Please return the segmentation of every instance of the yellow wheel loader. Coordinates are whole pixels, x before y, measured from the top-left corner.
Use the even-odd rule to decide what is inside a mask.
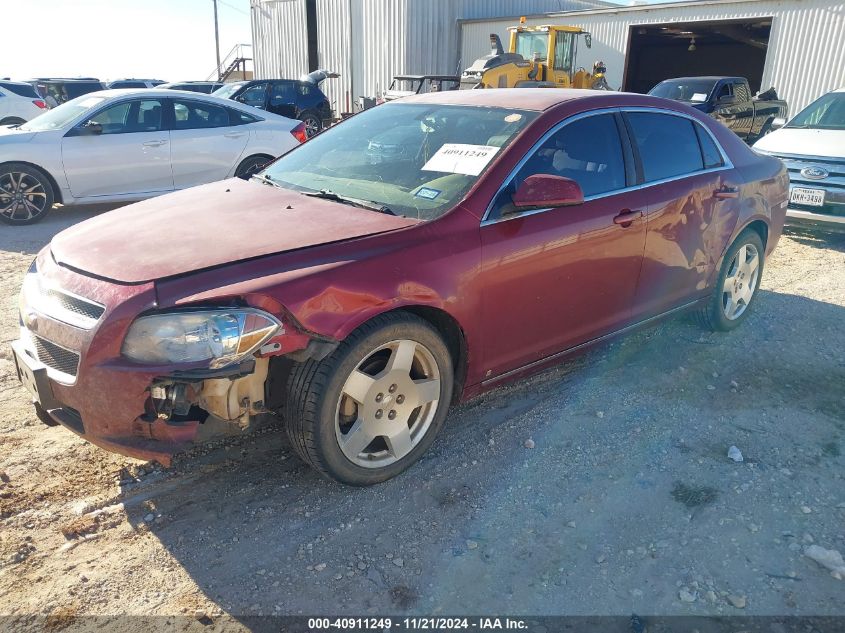
[[[602,61],[594,64],[595,75],[582,68],[576,68],[575,63],[579,38],[583,37],[587,48],[591,48],[591,34],[577,27],[559,25],[525,26],[522,20],[519,26],[509,28],[510,34],[509,52],[505,53],[498,35],[491,33],[491,54],[474,61],[472,66],[461,74],[461,89],[527,87],[583,88],[609,89],[604,78],[605,67]]]

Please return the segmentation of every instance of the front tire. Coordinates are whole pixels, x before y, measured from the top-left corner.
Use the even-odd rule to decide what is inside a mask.
[[[23,125],[27,121],[18,117],[10,117],[0,121],[0,127],[4,126],[15,125]]]
[[[55,200],[55,194],[49,178],[41,170],[27,164],[19,163],[8,163],[0,167],[0,221],[8,224],[17,225],[33,224],[43,219],[49,212]]]
[[[396,476],[418,460],[429,447],[445,421],[453,391],[454,373],[450,353],[438,332],[427,321],[410,314],[391,314],[377,317],[354,332],[331,354],[322,361],[310,360],[295,366],[289,378],[285,418],[289,440],[299,457],[327,477],[345,484],[363,486],[379,483]]]
[[[730,331],[739,326],[747,317],[757,294],[764,267],[765,249],[759,234],[751,229],[746,229],[736,239],[725,254],[712,296],[706,305],[699,310],[698,317],[702,326],[713,331]]]
[[[262,170],[267,165],[274,160],[272,157],[263,155],[254,155],[245,159],[240,163],[235,172],[235,177],[245,180],[249,180],[252,176]]]

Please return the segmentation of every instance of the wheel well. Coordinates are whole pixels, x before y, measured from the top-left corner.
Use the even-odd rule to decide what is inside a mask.
[[[755,220],[748,225],[744,230],[748,230],[749,229],[757,232],[760,237],[763,244],[764,249],[766,248],[769,230],[767,224],[761,220]]]
[[[26,120],[19,117],[10,116],[1,120],[0,121],[0,125],[9,125],[14,123],[15,122],[26,122]]]
[[[464,333],[458,322],[448,313],[441,309],[428,306],[406,306],[395,310],[411,313],[423,319],[432,325],[443,337],[452,357],[455,377],[455,389],[453,393],[453,402],[457,402],[461,395],[466,378],[468,351]]]
[[[25,165],[37,169],[46,176],[53,190],[54,196],[54,203],[63,203],[62,194],[61,190],[52,174],[44,168],[31,162],[16,160],[14,161],[7,161],[3,163],[0,163],[0,168],[10,164],[18,164]]]

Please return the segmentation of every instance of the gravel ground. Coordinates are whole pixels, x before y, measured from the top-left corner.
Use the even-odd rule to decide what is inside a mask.
[[[439,439],[422,461],[397,479],[371,489],[350,489],[324,481],[296,460],[277,428],[195,451],[168,469],[106,453],[62,429],[40,425],[16,379],[7,343],[17,336],[17,293],[21,278],[37,250],[58,231],[97,211],[63,210],[32,227],[0,227],[0,274],[3,284],[0,324],[0,614],[17,616],[19,625],[49,614],[48,628],[58,631],[82,615],[157,614],[161,615],[340,614],[686,614],[845,615],[845,583],[804,554],[810,544],[845,552],[845,490],[842,452],[845,421],[845,237],[793,232],[784,237],[766,268],[756,310],[740,330],[727,334],[704,333],[683,316],[598,349],[572,362],[454,409]],[[742,464],[726,458],[732,444],[745,455]]]

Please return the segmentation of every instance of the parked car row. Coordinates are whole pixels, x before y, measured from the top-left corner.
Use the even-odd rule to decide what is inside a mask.
[[[390,479],[416,462],[435,440],[451,405],[527,375],[609,338],[682,310],[696,310],[707,328],[724,331],[739,327],[754,306],[766,261],[780,238],[788,199],[788,175],[782,161],[756,153],[719,122],[681,103],[640,95],[548,89],[491,89],[414,95],[367,110],[297,146],[248,181],[230,179],[158,197],[92,218],[60,233],[39,253],[25,279],[21,300],[21,338],[11,345],[19,377],[32,396],[38,415],[110,450],[168,464],[174,454],[203,439],[209,415],[243,429],[264,412],[281,413],[294,451],[321,474],[348,484],[366,485]],[[0,176],[0,205],[37,205],[54,182],[63,200],[140,197],[194,183],[200,158],[223,137],[242,148],[219,161],[220,172],[231,176],[242,158],[291,138],[291,121],[235,101],[155,90],[101,92],[69,103],[0,136],[0,146],[52,164],[49,178],[18,164]],[[130,186],[142,191],[116,194],[111,181]]]
[[[9,224],[28,224],[42,220],[56,202],[66,205],[137,200],[230,177],[246,178],[305,139],[304,124],[228,100],[187,92],[121,89],[96,92],[74,99],[22,124],[0,129],[0,220]]]

